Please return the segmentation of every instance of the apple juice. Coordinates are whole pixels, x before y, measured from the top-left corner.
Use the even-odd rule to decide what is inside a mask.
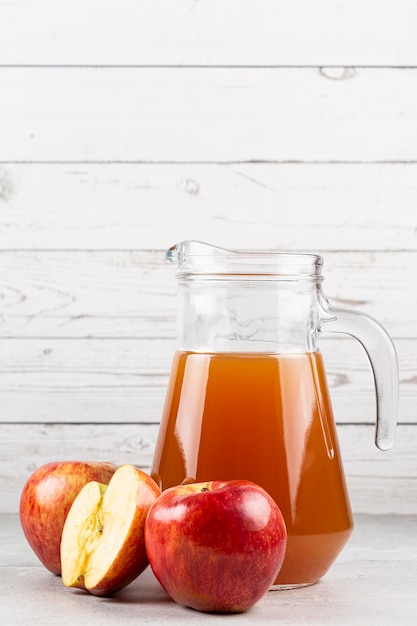
[[[287,526],[287,550],[283,565],[275,584],[279,586],[312,584],[324,575],[350,536],[353,525],[322,356],[319,352],[296,354],[218,353],[178,352],[174,358],[151,474],[163,489],[188,481],[247,479],[259,484],[274,498],[281,510]]]

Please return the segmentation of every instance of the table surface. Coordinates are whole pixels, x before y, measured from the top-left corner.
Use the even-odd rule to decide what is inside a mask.
[[[417,623],[417,516],[356,516],[354,532],[348,544],[326,576],[317,585],[289,591],[270,591],[248,612],[235,615],[219,615],[205,614],[178,605],[167,596],[154,578],[150,568],[128,587],[111,598],[98,598],[81,591],[64,587],[59,577],[53,575],[43,568],[29,547],[23,535],[17,515],[3,514],[0,518],[0,545],[1,589],[0,626],[37,625],[41,626],[80,624],[107,626],[154,623],[178,625],[193,624],[226,624],[228,619],[233,626],[245,624],[325,625],[361,625],[371,626],[398,625],[405,626]]]

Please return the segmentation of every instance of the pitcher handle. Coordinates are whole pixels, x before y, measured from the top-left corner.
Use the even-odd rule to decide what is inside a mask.
[[[394,344],[385,329],[375,320],[371,317],[362,313],[332,306],[321,292],[319,298],[320,322],[326,326],[319,325],[319,331],[349,334],[361,343],[368,357],[375,383],[376,397],[376,415],[375,444],[381,450],[389,450],[393,444],[398,412],[399,382],[398,360]]]

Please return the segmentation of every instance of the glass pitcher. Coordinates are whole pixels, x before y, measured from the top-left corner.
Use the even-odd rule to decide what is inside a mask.
[[[322,356],[318,348],[318,337],[322,331],[347,333],[359,340],[366,350],[374,376],[377,395],[376,444],[382,451],[392,447],[398,404],[398,367],[394,346],[384,329],[373,319],[360,313],[332,307],[324,296],[321,285],[322,258],[318,255],[281,252],[234,252],[199,242],[185,241],[168,249],[167,258],[176,264],[178,283],[178,349],[175,353],[151,471],[156,482],[164,489],[188,481],[248,479],[264,487],[275,499],[285,519],[288,535],[286,557],[274,587],[284,588],[315,583],[325,574],[347,541],[354,528]]]

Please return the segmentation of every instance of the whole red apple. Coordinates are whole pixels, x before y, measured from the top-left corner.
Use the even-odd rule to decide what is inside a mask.
[[[75,499],[67,516],[62,533],[61,548],[62,582],[67,586],[85,589],[95,595],[104,596],[113,594],[129,584],[144,571],[148,565],[144,534],[145,520],[150,507],[160,494],[160,489],[150,476],[133,465],[125,464],[118,468],[107,486],[93,481],[84,486]]]
[[[258,485],[244,480],[215,481],[171,487],[162,493],[149,510],[145,526],[145,540],[149,561],[155,576],[167,593],[178,603],[206,612],[243,612],[255,604],[266,592],[276,579],[284,558],[287,534],[285,524],[279,508],[270,495]]]
[[[29,477],[22,490],[20,501],[20,519],[23,530],[29,544],[37,556],[46,568],[57,575],[61,575],[60,546],[62,531],[67,514],[75,498],[83,486],[87,483],[94,480],[107,484],[118,467],[111,463],[101,462],[60,461],[48,463],[40,467]]]

